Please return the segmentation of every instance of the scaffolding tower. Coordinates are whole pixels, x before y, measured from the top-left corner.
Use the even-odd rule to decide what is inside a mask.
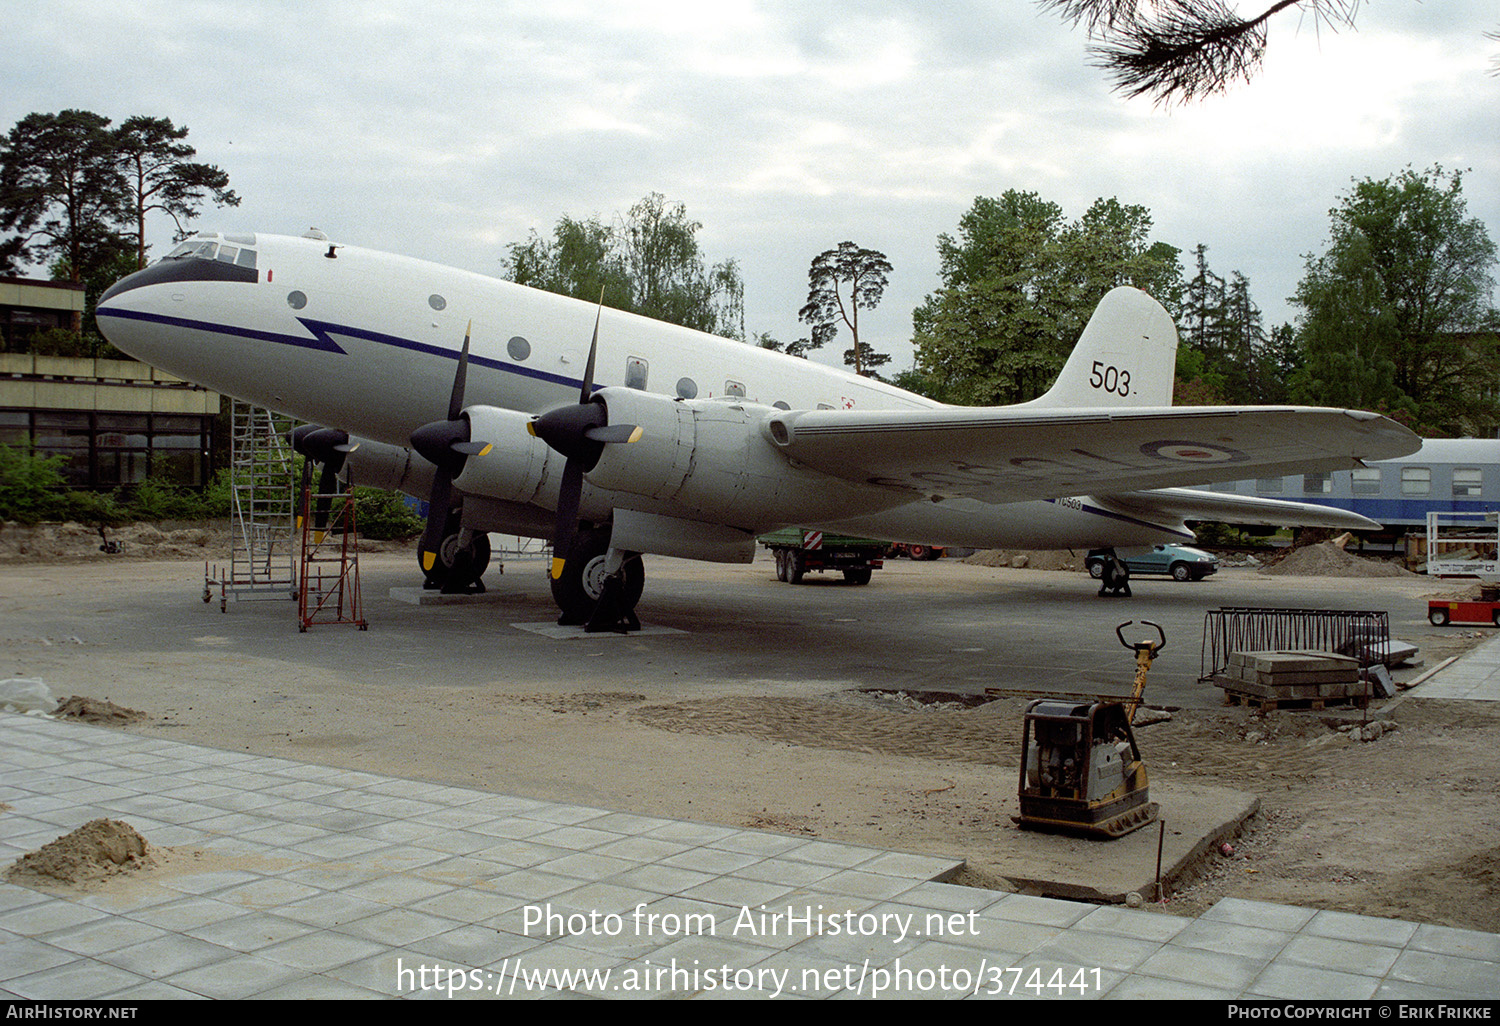
[[[288,435],[294,420],[234,398],[231,413],[230,478],[232,499],[231,518],[231,557],[228,566],[205,564],[204,602],[210,602],[215,586],[219,593],[221,612],[227,610],[227,600],[231,595],[237,600],[271,598],[296,598],[295,467]]]
[[[321,623],[346,623],[365,631],[368,626],[363,614],[358,562],[358,537],[352,485],[343,492],[315,494],[311,486],[304,489],[301,516],[301,535],[300,586],[297,591],[299,630],[305,632],[311,625]]]

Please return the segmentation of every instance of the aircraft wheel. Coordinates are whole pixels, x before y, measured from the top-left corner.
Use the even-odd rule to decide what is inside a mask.
[[[581,531],[576,535],[572,551],[567,558],[563,578],[550,580],[554,600],[563,614],[564,622],[584,623],[593,613],[603,587],[609,542],[609,531],[594,529]],[[626,609],[634,610],[644,590],[644,565],[637,555],[624,563],[625,585],[623,596]]]
[[[425,587],[439,589],[446,592],[461,592],[477,586],[491,559],[492,550],[488,535],[484,533],[472,533],[470,544],[466,547],[460,545],[460,532],[456,531],[445,536],[438,550],[438,558],[432,570],[426,574]]]

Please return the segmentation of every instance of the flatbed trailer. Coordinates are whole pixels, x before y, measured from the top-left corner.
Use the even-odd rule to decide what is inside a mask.
[[[774,553],[778,581],[794,584],[800,583],[806,572],[840,571],[849,584],[868,585],[874,570],[882,568],[889,543],[880,540],[833,534],[806,528],[787,528],[758,537],[759,542]]]

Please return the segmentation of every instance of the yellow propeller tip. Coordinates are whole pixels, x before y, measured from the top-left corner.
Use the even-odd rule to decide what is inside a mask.
[[[475,455],[479,457],[482,457],[488,454],[493,450],[493,443],[487,443],[481,451]]]
[[[639,441],[643,436],[643,430],[640,426],[636,426],[627,441],[629,443],[634,443]]]

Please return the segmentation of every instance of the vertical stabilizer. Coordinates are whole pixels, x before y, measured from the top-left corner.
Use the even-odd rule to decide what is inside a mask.
[[[1146,292],[1130,287],[1116,287],[1101,300],[1052,389],[1026,406],[1103,408],[1164,407],[1171,406],[1178,339],[1174,323],[1164,308]]]

